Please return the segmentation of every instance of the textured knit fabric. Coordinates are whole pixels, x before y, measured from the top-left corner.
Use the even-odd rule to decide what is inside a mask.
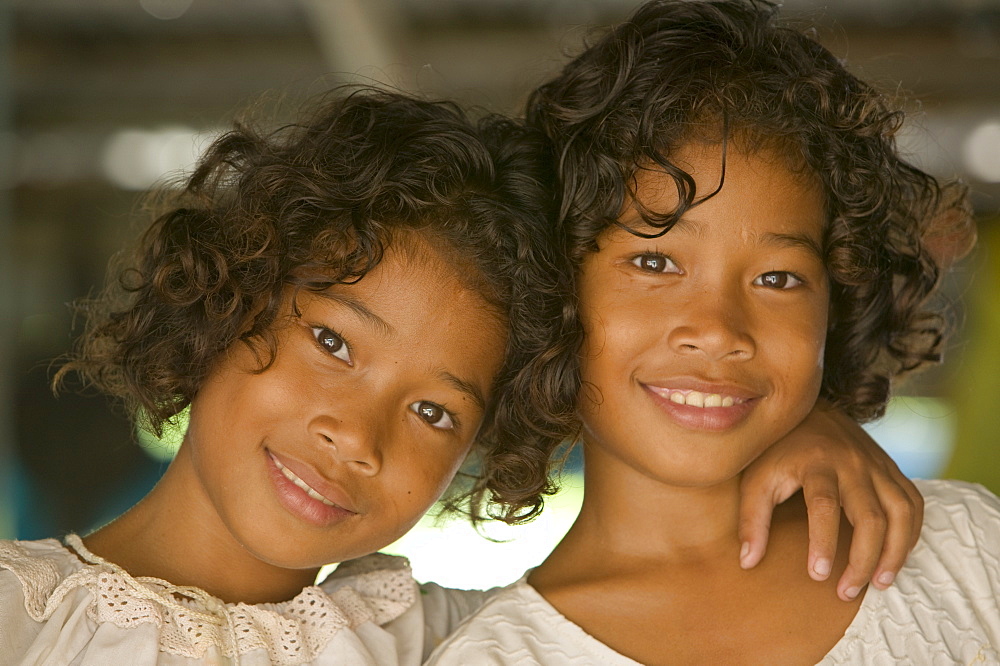
[[[1000,500],[980,486],[961,482],[917,481],[926,501],[921,538],[892,586],[883,592],[869,586],[858,612],[842,638],[820,663],[825,665],[844,664],[874,666],[905,665],[1000,664]],[[434,652],[429,663],[437,666],[495,664],[591,665],[633,665],[637,663],[611,649],[565,618],[526,582],[527,575],[493,597]]]
[[[290,601],[274,604],[226,604],[197,588],[177,587],[156,578],[134,578],[119,567],[88,552],[78,538],[71,534],[64,545],[53,539],[32,542],[0,541],[0,665],[109,665],[275,664],[281,666],[316,663],[330,664],[417,665],[467,615],[481,605],[485,593],[448,590],[435,585],[417,587],[405,558],[376,554],[341,564],[322,584],[305,588]]]

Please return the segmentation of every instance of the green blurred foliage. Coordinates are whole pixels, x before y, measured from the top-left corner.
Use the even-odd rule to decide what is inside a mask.
[[[995,398],[1000,394],[1000,219],[991,219],[979,225],[979,245],[974,255],[976,267],[964,296],[967,312],[962,338],[967,341],[961,351],[962,361],[958,372],[954,373],[950,393],[955,406],[957,419],[956,444],[953,456],[945,472],[944,477],[981,483],[995,493],[1000,494],[1000,412]]]

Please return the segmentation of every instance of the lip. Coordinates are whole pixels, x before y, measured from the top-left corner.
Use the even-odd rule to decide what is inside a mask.
[[[277,497],[286,510],[308,523],[322,527],[329,526],[357,514],[357,507],[346,491],[335,484],[326,480],[309,465],[286,455],[278,455],[269,449],[265,449],[269,475],[275,488]],[[276,463],[280,463],[335,506],[331,506],[313,498],[284,475]]]
[[[656,405],[672,420],[685,429],[698,431],[721,432],[734,428],[746,420],[762,398],[762,394],[740,385],[712,382],[693,377],[675,377],[667,379],[659,379],[647,382],[639,382]],[[717,394],[734,398],[735,404],[723,407],[701,407],[675,403],[668,398],[671,391],[689,392],[696,391],[706,394]]]

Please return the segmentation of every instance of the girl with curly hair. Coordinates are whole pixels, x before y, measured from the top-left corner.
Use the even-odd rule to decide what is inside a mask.
[[[893,142],[902,115],[811,38],[776,24],[774,6],[751,0],[650,2],[567,65],[562,74],[534,92],[527,119],[553,140],[562,196],[559,221],[576,268],[576,288],[585,335],[578,407],[583,424],[585,495],[579,519],[545,562],[492,598],[433,654],[432,664],[901,663],[996,663],[1000,656],[1000,500],[980,486],[958,482],[921,481],[926,508],[921,538],[890,589],[812,580],[797,568],[809,545],[807,498],[795,497],[776,509],[767,556],[751,571],[737,565],[740,482],[744,471],[821,401],[859,421],[880,416],[896,378],[940,359],[944,319],[931,300],[946,263],[975,241],[964,187],[940,182],[901,159]],[[843,572],[853,558],[842,545],[833,561],[833,573]]]
[[[546,217],[550,201],[531,132],[498,117],[471,124],[457,106],[362,88],[329,96],[301,123],[267,134],[244,125],[216,140],[180,191],[164,190],[165,205],[108,295],[84,305],[88,325],[77,353],[63,369],[119,399],[154,433],[187,408],[190,414],[184,442],[157,486],[131,510],[89,536],[31,542],[0,542],[0,664],[393,663],[419,664],[429,651],[424,637],[443,636],[483,595],[416,587],[404,559],[371,554],[407,532],[442,494],[475,442],[488,458],[501,441],[509,455],[536,456],[567,436],[577,347],[562,333],[568,276]],[[314,586],[320,566],[353,559],[322,584]]]
[[[575,435],[580,327],[570,300],[572,270],[558,246],[541,133],[492,116],[472,125],[456,107],[373,89],[334,95],[302,122],[268,135],[243,126],[217,140],[180,191],[165,191],[165,210],[145,233],[135,259],[121,270],[115,290],[84,307],[89,322],[79,350],[63,370],[120,399],[154,433],[187,408],[189,421],[183,443],[158,485],[130,511],[85,538],[0,543],[0,664],[346,663],[416,664],[485,598],[483,594],[415,584],[404,559],[372,554],[404,534],[442,494],[471,449],[477,451],[479,500],[473,506],[515,523],[539,512],[551,450]],[[867,443],[851,434],[818,436],[805,428],[782,445],[788,456],[765,465],[754,491],[768,508],[787,478],[831,478],[860,489],[858,503],[905,502],[907,488],[855,464]],[[911,524],[889,525],[887,541],[906,542],[914,536]],[[313,585],[322,564],[344,562],[324,583]],[[883,528],[875,540],[860,546],[874,560],[882,550]],[[817,451],[817,440],[840,448],[835,455]],[[525,489],[525,477],[542,485]]]

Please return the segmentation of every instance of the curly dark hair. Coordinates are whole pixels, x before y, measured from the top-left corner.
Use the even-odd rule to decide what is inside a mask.
[[[658,0],[647,3],[571,61],[558,76],[532,93],[525,116],[554,142],[561,199],[559,221],[564,228],[571,257],[576,262],[597,249],[597,238],[631,205],[647,223],[666,233],[685,212],[713,193],[696,193],[693,178],[671,160],[671,152],[691,139],[742,140],[751,148],[773,147],[816,176],[824,192],[828,219],[823,248],[831,285],[832,306],[821,395],[858,420],[867,420],[883,414],[893,378],[939,359],[946,321],[927,304],[942,270],[924,239],[973,233],[965,188],[957,183],[944,184],[903,160],[897,151],[894,137],[903,122],[903,113],[873,87],[853,76],[831,53],[807,35],[776,24],[776,6],[761,0],[686,1]],[[657,214],[636,202],[635,177],[640,169],[657,168],[674,179],[680,202],[674,210]]]
[[[564,306],[571,292],[570,273],[549,217],[553,210],[551,175],[540,158],[547,144],[538,132],[497,116],[486,116],[474,125],[456,105],[370,88],[350,88],[324,96],[305,120],[269,133],[243,123],[214,142],[181,188],[164,187],[156,196],[162,211],[142,237],[133,258],[118,271],[102,297],[79,304],[87,320],[79,345],[56,377],[56,383],[74,371],[84,382],[124,401],[128,412],[154,433],[191,403],[219,355],[239,341],[252,346],[264,371],[277,354],[274,326],[286,289],[321,291],[335,284],[357,281],[378,264],[389,244],[406,241],[400,232],[411,230],[451,253],[465,279],[496,311],[498,321],[509,328],[504,360],[478,438],[479,478],[468,498],[477,517],[484,510],[511,523],[531,519],[542,507],[541,495],[553,491],[537,470],[546,470],[550,450],[572,434],[578,338],[572,314]]]

